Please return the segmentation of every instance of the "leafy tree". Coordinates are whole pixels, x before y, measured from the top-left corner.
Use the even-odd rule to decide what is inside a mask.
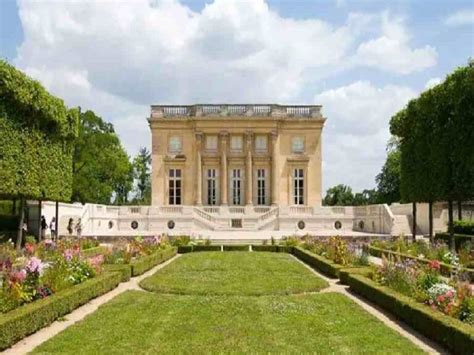
[[[141,147],[138,154],[134,159],[133,162],[134,177],[137,182],[138,193],[135,200],[139,203],[149,204],[151,200],[151,179],[150,175],[151,167],[151,155],[146,147]]]
[[[116,201],[126,202],[128,193],[132,189],[133,177],[133,170],[129,158],[121,144],[119,139],[114,130],[113,125],[104,121],[92,111],[87,111],[80,114],[80,122],[79,135],[74,148],[73,169],[74,178],[73,189],[73,201],[109,204],[114,193],[116,194]]]
[[[354,196],[350,187],[346,185],[340,184],[335,186],[328,189],[325,197],[323,201],[325,205],[332,206],[339,206],[352,205],[354,200]]]
[[[385,203],[389,204],[400,201],[400,170],[401,154],[399,150],[395,148],[395,149],[389,151],[387,155],[387,159],[385,163],[382,168],[381,172],[376,176],[377,190],[378,197],[377,200],[380,203]]]
[[[374,189],[365,189],[360,193],[356,193],[354,194],[353,203],[354,206],[358,206],[365,205],[374,204],[378,203],[378,192]]]

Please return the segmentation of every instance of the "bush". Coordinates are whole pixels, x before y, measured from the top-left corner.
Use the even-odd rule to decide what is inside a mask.
[[[183,245],[185,246],[180,245],[179,247],[178,245],[178,253],[182,254],[187,253],[193,252],[193,246],[191,245]]]
[[[249,251],[249,245],[224,245],[223,247],[223,251]]]
[[[393,290],[377,284],[373,281],[361,275],[349,274],[347,278],[347,282],[352,290],[378,305],[394,315],[427,337],[437,342],[454,353],[459,354],[472,354],[472,349],[474,349],[474,328],[471,326],[449,316],[445,315]]]
[[[3,215],[0,215],[0,231],[14,231],[18,229],[19,223],[19,216],[5,215],[1,214]]]
[[[252,245],[252,251],[259,252],[277,252],[279,247],[276,245]]]
[[[193,252],[210,251],[221,251],[221,246],[219,245],[194,245],[192,249]]]
[[[330,277],[335,278],[339,278],[339,271],[344,268],[344,266],[331,262],[330,260],[318,255],[314,254],[299,247],[295,247],[293,250],[293,254],[299,259]]]
[[[103,270],[107,272],[117,272],[121,274],[121,282],[125,282],[129,281],[132,275],[132,269],[130,265],[128,264],[104,264],[103,266]]]
[[[118,273],[105,273],[97,277],[86,281],[80,284],[40,300],[30,303],[4,314],[0,314],[0,350],[4,350],[28,335],[50,324],[60,317],[69,313],[78,307],[116,287],[120,283],[121,275]]]
[[[155,266],[167,260],[176,255],[177,251],[177,247],[172,247],[167,249],[161,250],[153,254],[141,257],[138,259],[130,263],[132,276],[137,276],[142,274],[150,269]]]
[[[458,220],[453,222],[453,227],[454,233],[458,234],[473,235],[474,237],[474,221],[460,220]]]
[[[346,285],[348,285],[348,278],[350,274],[361,275],[367,277],[372,273],[372,269],[369,267],[347,267],[349,268],[340,269],[339,272],[339,277],[341,284]]]
[[[92,257],[100,254],[104,254],[107,253],[108,249],[107,247],[102,246],[99,246],[95,247],[87,249],[82,249],[80,254],[86,257]]]
[[[277,252],[284,253],[288,253],[292,254],[293,252],[294,247],[293,246],[283,245],[279,245],[277,248]]]
[[[456,248],[457,250],[462,247],[465,243],[470,242],[474,243],[474,237],[473,235],[463,234],[454,234]],[[450,237],[449,233],[436,233],[435,238],[435,240],[442,240],[446,242],[447,243],[449,243],[450,239]]]

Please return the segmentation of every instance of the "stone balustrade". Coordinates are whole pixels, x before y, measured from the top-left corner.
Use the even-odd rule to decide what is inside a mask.
[[[282,117],[295,117],[322,118],[321,109],[321,105],[288,105],[266,104],[204,104],[200,105],[151,105],[151,118],[188,117],[223,116],[259,116]]]

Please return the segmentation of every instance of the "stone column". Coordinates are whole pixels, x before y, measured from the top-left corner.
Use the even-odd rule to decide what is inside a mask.
[[[228,181],[227,174],[228,176],[227,161],[227,150],[228,132],[220,132],[221,140],[221,194],[221,205],[227,206],[228,202],[228,192],[227,194],[228,186]]]
[[[247,141],[246,148],[247,146],[246,165],[246,203],[247,205],[251,205],[253,204],[252,193],[252,182],[253,177],[252,170],[252,141],[253,135],[251,131],[247,131],[246,137]]]
[[[202,203],[202,160],[201,156],[202,142],[202,136],[203,136],[201,132],[197,132],[195,136],[196,138],[196,186],[196,205],[201,207]]]
[[[272,164],[271,181],[271,199],[272,205],[277,205],[278,203],[278,180],[277,176],[278,174],[277,159],[278,155],[277,150],[277,139],[278,135],[276,131],[273,131],[271,134],[272,140],[271,138],[272,150],[272,161],[271,159]]]

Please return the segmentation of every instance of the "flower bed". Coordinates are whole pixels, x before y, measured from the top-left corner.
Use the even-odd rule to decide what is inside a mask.
[[[339,271],[345,267],[337,264],[319,255],[313,253],[300,247],[295,247],[293,250],[293,254],[299,259],[309,265],[317,269],[326,275],[333,278],[339,278]]]
[[[474,349],[474,327],[417,302],[413,299],[398,292],[388,287],[383,286],[364,276],[351,273],[347,278],[347,282],[352,290],[368,299],[394,315],[424,335],[440,344],[456,354],[472,354],[472,349]]]
[[[61,291],[49,297],[22,306],[3,314],[0,314],[0,350],[4,350],[23,338],[48,325],[60,317],[65,315],[94,298],[107,292],[116,287],[120,282],[121,277],[119,273],[112,273],[106,272],[101,275],[77,285]]]

